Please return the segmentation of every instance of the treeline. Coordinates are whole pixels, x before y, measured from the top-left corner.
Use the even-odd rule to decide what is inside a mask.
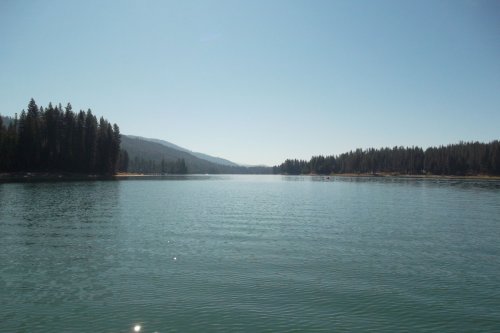
[[[27,111],[23,110],[18,118],[9,119],[9,125],[4,125],[0,116],[0,172],[74,172],[92,174],[113,174],[124,165],[126,157],[120,150],[120,133],[119,128],[116,124],[112,125],[102,117],[98,121],[89,108],[86,112],[82,110],[77,113],[73,111],[70,103],[64,108],[60,105],[54,106],[50,103],[46,108],[38,107],[32,98],[28,106]]]
[[[252,167],[234,166],[214,165],[210,167],[200,170],[200,167],[196,165],[190,165],[184,158],[180,158],[174,161],[168,160],[163,158],[158,162],[152,159],[147,159],[136,156],[128,161],[128,172],[134,173],[153,174],[191,174],[195,173],[222,174],[272,174],[272,167],[256,166]]]
[[[155,160],[140,158],[136,156],[134,159],[130,160],[128,164],[128,172],[136,173],[153,174],[188,174],[188,169],[186,163],[184,159],[178,159],[174,162],[168,162],[163,158],[159,164]]]
[[[469,142],[462,142],[445,146],[433,147],[424,150],[419,147],[400,147],[376,149],[371,148],[366,150],[360,149],[335,156],[314,156],[309,161],[293,159],[288,159],[280,165],[273,168],[274,173],[297,175],[301,174],[362,173],[389,173],[419,175],[425,174],[438,175],[476,175],[480,174],[495,175],[500,175],[500,142],[496,140],[489,143]]]

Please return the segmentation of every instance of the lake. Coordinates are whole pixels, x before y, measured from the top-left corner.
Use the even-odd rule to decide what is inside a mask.
[[[0,332],[132,332],[135,325],[141,325],[141,332],[304,332],[383,331],[488,332],[500,330],[500,181],[381,178],[254,176],[187,176],[114,181],[63,182],[0,184]]]

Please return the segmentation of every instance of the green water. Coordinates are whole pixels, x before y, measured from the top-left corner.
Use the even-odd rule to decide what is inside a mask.
[[[371,331],[376,332],[491,332],[500,330],[500,183],[483,181],[367,179],[261,176],[195,176],[189,177],[147,180],[6,184],[0,184],[0,332],[132,332],[134,325],[141,325],[141,332],[315,332]]]

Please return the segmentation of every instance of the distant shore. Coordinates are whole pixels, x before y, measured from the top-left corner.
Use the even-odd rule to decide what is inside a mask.
[[[386,173],[345,173],[341,174],[331,174],[325,176],[336,177],[367,177],[372,178],[378,177],[395,178],[408,178],[415,179],[413,178],[422,179],[464,179],[487,180],[500,180],[500,176],[494,175],[428,175],[408,174]]]
[[[335,177],[366,177],[373,178],[377,177],[398,178],[409,178],[432,179],[469,179],[496,180],[500,180],[500,175],[462,175],[464,176],[456,175],[416,175],[408,174],[386,173],[347,173],[337,174],[333,173],[328,175],[313,174],[303,175],[306,176],[312,176]],[[133,177],[139,177],[158,176],[162,176],[157,174],[131,173],[118,173],[113,176],[118,178]],[[191,174],[186,174],[185,176]]]
[[[120,172],[116,174],[113,176],[118,178],[123,177],[143,177],[148,175],[141,173],[132,173],[124,172]]]
[[[18,182],[71,181],[115,180],[124,180],[132,178],[162,176],[157,174],[130,173],[122,172],[111,175],[88,174],[61,172],[52,173],[46,172],[13,172],[11,173],[0,173],[0,183]],[[343,173],[341,174],[331,174],[327,175],[313,174],[302,175],[305,176],[332,177],[341,177],[348,178],[352,177],[359,178],[395,178],[416,179],[471,180],[500,180],[500,176],[494,175],[466,175],[462,176],[458,175],[414,175],[408,174],[386,173]],[[190,176],[188,175],[176,175],[179,176]],[[164,175],[167,176],[177,176],[175,175]]]

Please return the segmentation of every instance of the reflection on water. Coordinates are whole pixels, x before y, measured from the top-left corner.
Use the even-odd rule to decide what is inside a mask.
[[[35,332],[58,331],[82,332],[251,331],[462,331],[493,331],[499,326],[500,298],[497,278],[500,274],[500,194],[498,182],[417,179],[277,176],[202,176],[174,177],[176,178],[137,179],[133,181],[18,184],[0,184],[0,323],[6,332]]]

